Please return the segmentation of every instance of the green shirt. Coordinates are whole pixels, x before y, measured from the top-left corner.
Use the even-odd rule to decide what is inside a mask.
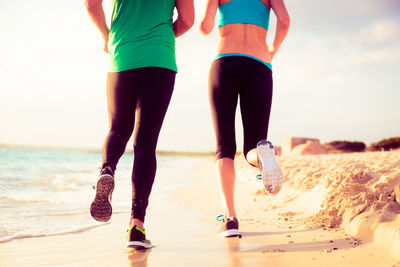
[[[175,56],[175,38],[172,25],[172,18],[175,5],[175,0],[113,0],[113,7],[111,25],[108,47],[111,60],[110,72],[117,72],[132,69],[146,67],[161,67],[177,71]]]

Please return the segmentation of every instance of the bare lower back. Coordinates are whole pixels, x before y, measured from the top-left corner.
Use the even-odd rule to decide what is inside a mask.
[[[258,58],[266,62],[271,62],[271,56],[268,49],[266,42],[267,30],[259,26],[250,24],[238,23],[234,23],[223,26],[219,28],[220,38],[218,52],[219,54],[230,53],[240,53],[250,55]]]

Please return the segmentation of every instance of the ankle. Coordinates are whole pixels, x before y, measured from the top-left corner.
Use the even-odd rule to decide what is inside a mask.
[[[235,212],[229,213],[231,212],[226,212],[225,215],[225,220],[232,217],[237,218],[237,216]]]
[[[140,220],[135,218],[131,218],[129,224],[130,228],[134,227],[135,226],[142,230],[144,230],[144,223]]]
[[[232,218],[236,218],[237,219],[236,213],[235,215],[226,216],[225,219],[226,222],[228,220],[226,219]]]
[[[101,169],[100,173],[103,174],[112,174],[110,175],[114,176],[114,171],[112,167],[110,166],[103,166]]]

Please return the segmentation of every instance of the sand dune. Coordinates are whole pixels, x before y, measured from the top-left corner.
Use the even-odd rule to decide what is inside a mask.
[[[268,209],[279,209],[286,210],[286,215],[295,215],[297,221],[312,226],[320,226],[328,228],[343,228],[347,234],[356,238],[367,241],[373,241],[388,248],[392,253],[394,257],[400,259],[400,151],[393,151],[389,152],[379,152],[302,156],[282,156],[278,158],[285,176],[284,187],[277,197],[267,196]],[[239,170],[237,175],[251,181],[256,174],[256,170],[247,166],[244,160],[238,160]],[[263,194],[263,190],[259,190],[259,194]]]

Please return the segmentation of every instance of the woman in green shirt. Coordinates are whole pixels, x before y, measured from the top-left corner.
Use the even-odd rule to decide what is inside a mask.
[[[139,249],[151,247],[151,243],[146,239],[143,225],[149,196],[152,188],[156,171],[156,157],[155,153],[158,137],[173,90],[177,68],[175,58],[175,38],[183,34],[190,29],[194,21],[194,5],[192,0],[112,0],[113,6],[110,30],[107,26],[101,0],[86,0],[85,4],[90,17],[104,38],[104,50],[110,54],[110,70],[107,81],[107,97],[110,128],[103,147],[103,162],[96,188],[96,195],[90,209],[92,217],[99,221],[108,221],[113,213],[110,202],[112,192],[114,188],[114,174],[118,161],[123,154],[127,143],[134,131],[134,162],[132,174],[133,193],[132,204],[132,213],[129,225],[128,240],[127,246]],[[173,13],[175,7],[178,13],[177,19],[173,23]]]

